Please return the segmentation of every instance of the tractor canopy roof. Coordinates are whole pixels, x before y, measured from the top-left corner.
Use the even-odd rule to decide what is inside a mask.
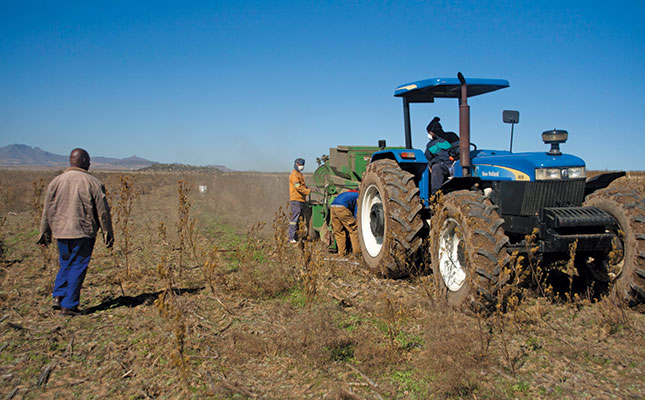
[[[433,102],[435,97],[442,98],[460,98],[461,92],[461,85],[459,79],[455,78],[431,78],[401,85],[395,89],[394,96],[406,98],[408,102]],[[470,97],[490,92],[509,87],[509,81],[500,79],[486,79],[470,78],[466,79],[467,89],[467,96]]]

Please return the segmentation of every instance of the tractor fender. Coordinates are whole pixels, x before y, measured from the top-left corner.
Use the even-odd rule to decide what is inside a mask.
[[[427,166],[428,163],[424,153],[418,149],[389,149],[376,152],[372,155],[371,162],[384,159],[390,159],[395,161],[399,164],[422,164]]]
[[[372,163],[378,160],[390,159],[391,160],[397,161],[397,159],[395,155],[390,151],[381,151],[373,154],[370,162]]]
[[[585,198],[589,195],[598,190],[603,189],[607,187],[615,180],[626,175],[626,171],[621,171],[617,172],[614,172],[602,174],[586,180],[584,194]]]
[[[444,194],[455,191],[460,190],[469,190],[473,188],[473,186],[479,185],[481,183],[481,179],[478,177],[474,177],[454,177],[448,180],[442,185],[440,189]]]
[[[402,170],[409,172],[418,177],[420,177],[428,167],[428,163],[424,153],[418,149],[388,149],[377,152],[372,155],[371,162],[372,163],[378,160],[384,160],[388,159],[396,162]]]

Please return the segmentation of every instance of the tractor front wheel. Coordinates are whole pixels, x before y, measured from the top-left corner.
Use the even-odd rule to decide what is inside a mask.
[[[431,222],[430,246],[432,267],[437,290],[437,297],[439,301],[454,307],[468,306],[475,311],[491,311],[497,303],[499,289],[507,280],[508,275],[505,270],[510,261],[505,246],[509,241],[502,228],[503,220],[499,216],[494,205],[480,193],[462,190],[445,195],[436,207]]]
[[[363,258],[369,269],[384,276],[397,277],[408,275],[419,258],[422,241],[421,235],[423,224],[420,214],[422,208],[419,196],[419,190],[415,184],[413,175],[401,169],[394,160],[379,160],[368,164],[360,186],[357,212],[359,231],[359,238]]]

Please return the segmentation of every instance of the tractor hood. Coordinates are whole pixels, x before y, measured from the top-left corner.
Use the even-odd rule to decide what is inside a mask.
[[[584,169],[580,170],[580,167],[584,168],[586,163],[580,158],[571,154],[552,155],[542,152],[511,153],[507,151],[491,150],[478,150],[471,153],[471,161],[473,169],[473,176],[485,180],[493,180],[497,181],[506,180],[531,181],[536,180],[536,170],[545,169],[557,173],[557,168],[562,172],[561,179],[568,179],[570,168],[573,174],[571,178],[584,177]],[[458,161],[455,165],[455,176],[461,176],[461,169]],[[582,171],[582,176],[577,175]]]

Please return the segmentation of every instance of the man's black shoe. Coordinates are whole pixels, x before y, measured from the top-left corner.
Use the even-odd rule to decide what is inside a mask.
[[[63,307],[61,307],[61,315],[74,316],[81,315],[82,313],[77,306],[71,309]]]
[[[53,299],[52,307],[54,310],[58,310],[61,309],[61,301],[63,297],[61,296],[55,296]]]

